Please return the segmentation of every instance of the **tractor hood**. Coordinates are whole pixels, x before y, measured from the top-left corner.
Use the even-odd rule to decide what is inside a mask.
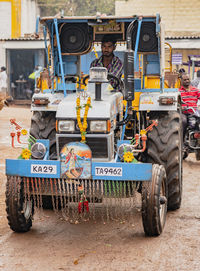
[[[89,84],[88,91],[86,92],[80,92],[80,101],[81,106],[87,103],[87,95],[91,97],[91,107],[88,112],[88,118],[99,119],[111,119],[119,113],[122,113],[123,108],[122,103],[123,97],[122,93],[118,92],[111,92],[109,89],[109,84],[102,84],[102,92],[101,101],[96,101],[95,98],[95,85],[93,84]],[[67,96],[62,100],[58,106],[56,116],[57,119],[76,119],[76,101],[77,97],[79,94],[75,93]],[[84,113],[84,107],[81,111],[81,117],[83,117]]]

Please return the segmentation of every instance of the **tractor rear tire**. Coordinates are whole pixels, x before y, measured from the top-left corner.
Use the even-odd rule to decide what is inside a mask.
[[[168,196],[168,210],[174,210],[179,209],[181,205],[182,195],[182,139],[182,125],[180,113],[173,111],[169,112],[164,112],[160,113],[154,111],[150,118],[158,120],[158,126],[154,127],[152,131],[148,133],[147,148],[147,161],[153,163],[164,165],[166,172],[167,176]]]
[[[35,111],[33,114],[31,121],[31,125],[30,134],[37,139],[49,139],[50,143],[49,149],[50,148],[49,152],[50,158],[51,160],[55,160],[57,159],[56,150],[56,123],[55,112],[51,112]]]
[[[32,222],[34,211],[34,204],[33,199],[26,199],[25,201],[24,184],[20,177],[12,176],[13,177],[9,176],[7,177],[6,192],[6,208],[8,223],[11,229],[16,232],[25,232],[29,231],[32,226]]]
[[[165,166],[154,164],[152,168],[152,182],[143,182],[142,189],[142,218],[144,230],[147,236],[157,236],[161,234],[164,228],[165,223],[166,219],[167,207],[167,194],[166,173],[164,167]]]

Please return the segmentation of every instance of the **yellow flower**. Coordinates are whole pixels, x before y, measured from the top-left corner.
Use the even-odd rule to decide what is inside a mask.
[[[146,135],[147,131],[145,130],[141,130],[140,133],[142,135]]]
[[[31,155],[31,151],[28,149],[26,148],[22,150],[22,155],[21,153],[22,158],[27,160],[30,159]]]
[[[123,156],[124,159],[125,160],[123,161],[128,163],[133,161],[134,157],[132,152],[125,152]]]
[[[22,129],[21,132],[22,135],[26,135],[28,133],[26,129]]]

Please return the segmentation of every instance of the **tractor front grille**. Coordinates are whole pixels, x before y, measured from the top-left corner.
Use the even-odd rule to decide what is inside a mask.
[[[106,134],[108,135],[101,135],[103,136],[95,135],[87,135],[86,138],[86,143],[90,148],[92,152],[92,157],[98,159],[102,159],[111,160],[113,157],[113,151],[114,147],[113,144],[112,135],[110,134],[111,135]],[[60,153],[60,152],[64,145],[69,143],[72,142],[76,142],[81,140],[81,136],[79,135],[73,135],[59,134],[56,139],[57,143],[57,152],[58,158]]]

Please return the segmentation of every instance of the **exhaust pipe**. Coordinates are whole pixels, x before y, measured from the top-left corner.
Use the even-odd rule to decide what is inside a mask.
[[[131,106],[132,102],[133,99],[134,101],[134,92],[135,88],[134,83],[134,52],[132,49],[132,36],[131,38],[133,28],[134,26],[135,21],[136,20],[132,21],[128,27],[127,32],[127,50],[125,51],[124,58],[124,73],[125,91],[125,98],[127,101],[129,106]]]
[[[125,91],[125,98],[127,101],[131,101],[134,100],[134,51],[130,49],[129,49],[125,51],[124,58],[124,73]]]

